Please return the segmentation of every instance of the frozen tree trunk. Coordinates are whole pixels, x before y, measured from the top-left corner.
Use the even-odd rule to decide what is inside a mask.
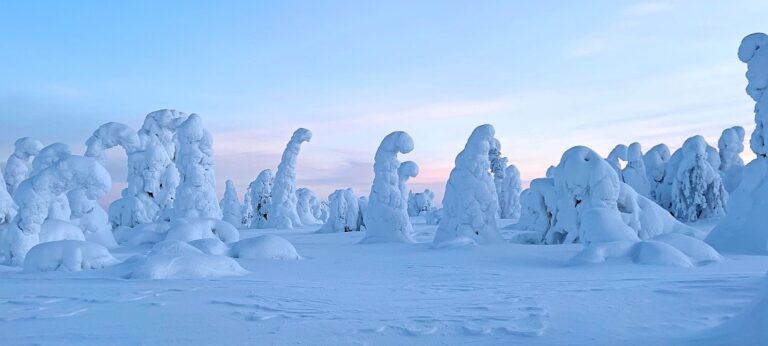
[[[406,132],[396,131],[386,136],[382,141],[375,155],[374,162],[374,178],[369,198],[368,206],[364,215],[365,225],[367,232],[361,243],[396,242],[410,243],[414,241],[411,237],[412,227],[407,212],[407,196],[403,196],[400,187],[400,178],[398,172],[400,165],[397,157],[399,153],[407,154],[413,150],[414,146],[413,140]],[[418,173],[413,169],[415,164],[409,168],[407,173]]]
[[[267,222],[271,208],[272,200],[272,190],[274,179],[271,169],[266,169],[261,171],[257,177],[249,186],[247,194],[250,202],[250,206],[249,210],[251,214],[247,224],[249,228],[266,228]]]
[[[16,139],[14,152],[10,156],[7,161],[3,172],[5,183],[5,188],[12,196],[16,188],[21,182],[29,177],[32,169],[31,164],[32,160],[39,152],[43,147],[42,143],[34,139],[27,137]]]
[[[57,197],[75,189],[82,189],[86,197],[90,199],[96,199],[107,194],[111,186],[111,178],[107,170],[92,158],[73,156],[65,159],[44,170],[20,184],[15,194],[15,198],[20,210],[14,220],[3,233],[3,237],[0,247],[0,255],[5,263],[16,265],[21,265],[27,252],[35,245],[40,242],[40,233],[43,223],[49,216],[49,210]]]
[[[729,193],[735,190],[741,182],[744,167],[744,163],[740,156],[744,149],[743,143],[745,136],[745,132],[743,128],[739,126],[735,126],[724,130],[718,142],[719,153],[721,162],[719,168],[721,174],[723,178],[723,182],[726,189]]]
[[[303,225],[316,225],[322,223],[321,219],[322,215],[321,203],[314,192],[307,188],[299,188],[296,193],[297,195],[297,212]]]
[[[682,151],[683,157],[677,170],[672,189],[672,213],[679,219],[687,221],[694,221],[704,218],[718,217],[725,214],[725,206],[728,197],[717,169],[712,166],[706,158],[706,143],[702,136],[694,136],[685,141]]]
[[[278,167],[272,191],[272,203],[267,222],[267,228],[291,229],[302,225],[296,209],[297,200],[296,191],[296,163],[302,143],[311,141],[312,134],[308,129],[300,128],[295,131],[287,145],[283,153],[281,161]]]
[[[339,189],[333,192],[329,197],[329,215],[326,222],[317,232],[321,233],[349,232],[361,230],[361,215],[358,198],[354,195],[353,190],[349,189]]]
[[[215,178],[213,156],[212,138],[209,132],[202,127],[202,121],[198,115],[192,113],[178,128],[175,136],[177,145],[176,162],[180,175],[180,183],[177,189],[174,204],[175,218],[199,218],[222,219],[222,214],[215,193]]]
[[[488,124],[477,127],[471,134],[462,152],[458,154],[455,160],[455,168],[451,171],[443,200],[443,217],[437,229],[433,243],[438,246],[454,244],[471,243],[489,243],[503,241],[496,227],[496,216],[498,212],[498,201],[494,182],[490,172],[490,163],[488,153],[494,142],[495,129]]]
[[[229,223],[238,228],[243,228],[242,219],[242,207],[239,201],[238,195],[234,184],[231,180],[227,180],[225,184],[225,192],[220,204],[222,210],[223,216],[222,220]]]
[[[639,143],[635,142],[630,145],[627,150],[627,164],[621,173],[622,180],[640,194],[646,197],[651,198],[651,193],[650,183],[648,180],[645,164],[643,158],[642,149]]]
[[[520,217],[521,211],[520,196],[522,188],[521,187],[520,173],[515,165],[509,165],[505,171],[504,179],[501,185],[499,204],[501,218],[512,219],[516,219]]]

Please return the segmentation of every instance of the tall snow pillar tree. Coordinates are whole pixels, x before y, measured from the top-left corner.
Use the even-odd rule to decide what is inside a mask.
[[[299,128],[294,132],[283,153],[282,158],[277,170],[272,191],[272,204],[267,222],[267,228],[277,228],[290,229],[301,226],[302,224],[297,212],[296,177],[296,162],[300,151],[301,143],[310,141],[312,137],[311,131],[303,128]]]
[[[400,188],[400,178],[398,171],[401,165],[397,157],[398,153],[406,154],[412,151],[414,147],[413,139],[406,133],[399,130],[386,136],[382,141],[375,155],[374,168],[374,178],[369,198],[368,207],[364,216],[367,232],[361,243],[399,242],[404,243],[414,242],[411,236],[413,229],[407,213],[407,194],[404,198]],[[416,165],[407,164],[403,172],[409,176],[416,171]]]
[[[747,93],[755,102],[755,118],[756,126],[750,141],[750,146],[757,158],[744,167],[742,179],[729,198],[726,216],[720,222],[707,236],[706,241],[719,251],[744,254],[768,254],[768,230],[765,226],[765,216],[768,212],[768,97],[764,94],[768,86],[768,35],[761,33],[755,33],[744,37],[738,51],[738,58],[748,66],[746,76],[748,80]]]
[[[473,131],[467,142],[463,151],[459,153],[455,160],[455,167],[451,172],[446,187],[443,203],[443,217],[438,226],[433,243],[437,246],[490,243],[503,241],[496,227],[496,216],[498,208],[497,194],[490,168],[489,151],[494,143],[495,130],[492,125],[486,124],[478,127]]]
[[[191,114],[178,128],[176,134],[176,162],[180,175],[180,183],[177,189],[174,204],[174,213],[177,218],[197,218],[222,219],[222,213],[215,192],[215,180],[213,156],[213,141],[209,132],[203,128],[201,119],[197,114]]]

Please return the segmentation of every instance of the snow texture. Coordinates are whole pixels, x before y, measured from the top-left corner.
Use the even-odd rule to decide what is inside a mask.
[[[27,137],[23,137],[15,141],[14,146],[14,151],[9,157],[6,162],[3,173],[5,182],[5,188],[12,196],[17,186],[24,180],[29,177],[32,169],[31,164],[32,160],[39,152],[43,147],[42,143],[34,139]]]
[[[175,136],[176,148],[176,164],[179,170],[180,178],[173,205],[175,217],[180,218],[203,218],[222,219],[222,213],[217,200],[215,190],[215,178],[213,156],[213,140],[209,132],[203,128],[201,119],[197,114],[191,114],[185,121],[178,126]]]
[[[651,198],[651,185],[649,181],[644,160],[641,145],[636,142],[631,144],[627,149],[627,164],[621,172],[622,181],[628,184],[638,193],[648,198]]]
[[[238,195],[234,184],[231,180],[227,180],[225,184],[225,192],[220,204],[223,215],[223,221],[227,222],[237,228],[242,228],[243,224],[242,205],[240,204]]]
[[[323,212],[321,203],[314,192],[308,188],[300,188],[296,191],[297,199],[297,212],[302,224],[305,225],[315,225],[322,224],[321,218],[323,217]]]
[[[0,256],[4,262],[16,265],[21,265],[28,250],[40,242],[40,234],[43,223],[49,216],[51,207],[59,197],[74,189],[81,188],[84,192],[86,197],[90,199],[96,199],[107,194],[111,186],[111,178],[107,170],[95,160],[91,158],[76,156],[71,156],[47,168],[21,183],[14,195],[19,211],[13,222],[3,233],[3,239],[0,245]]]
[[[740,313],[723,323],[723,324],[705,332],[696,341],[700,344],[725,345],[764,345],[768,344],[768,330],[765,325],[768,325],[768,278],[765,278],[760,289],[761,293]]]
[[[726,189],[729,193],[735,190],[741,182],[744,167],[744,163],[740,156],[744,149],[745,130],[740,126],[734,126],[723,131],[718,142],[718,146],[721,164],[718,168],[723,179],[723,183]]]
[[[401,187],[404,183],[399,173],[401,165],[396,156],[400,153],[406,154],[414,150],[414,143],[412,139],[406,132],[397,131],[389,134],[383,139],[376,152],[374,160],[374,179],[368,199],[367,209],[363,214],[366,229],[366,233],[361,243],[401,242],[408,243],[413,242],[411,235],[413,229],[407,211],[407,194],[403,194]],[[416,164],[406,164],[404,171],[404,177],[419,172]]]
[[[326,222],[318,231],[320,233],[328,233],[343,232],[360,231],[362,226],[362,213],[361,213],[358,199],[354,194],[351,188],[339,189],[333,192],[329,197],[329,216]]]
[[[293,245],[287,240],[278,236],[269,234],[241,240],[233,244],[230,251],[230,256],[235,258],[250,259],[281,260],[298,260],[302,258],[298,253]]]
[[[243,217],[246,225],[250,228],[265,228],[269,216],[269,212],[271,208],[272,200],[272,190],[274,179],[271,169],[266,169],[261,171],[255,180],[249,184],[244,200],[244,208]]]
[[[499,199],[500,217],[507,219],[517,219],[520,217],[521,211],[520,197],[522,188],[521,187],[520,173],[515,165],[509,165],[505,170],[504,178],[502,182],[499,194]]]
[[[296,164],[302,142],[310,142],[312,135],[311,131],[303,128],[299,128],[294,132],[283,153],[282,158],[275,175],[272,191],[272,202],[267,221],[267,227],[272,228],[292,228],[301,226],[302,224],[297,211],[296,180]]]
[[[42,243],[31,248],[26,257],[23,264],[25,272],[56,271],[78,271],[104,268],[118,263],[119,261],[114,258],[106,248],[96,243],[86,241],[72,240],[61,240]]]
[[[447,183],[443,200],[443,217],[437,229],[433,243],[438,247],[443,243],[453,243],[466,239],[478,244],[500,242],[502,239],[496,227],[496,215],[498,211],[498,203],[496,190],[493,178],[490,172],[489,150],[494,144],[495,129],[489,124],[478,126],[471,134],[462,152],[458,154],[455,160],[455,167],[451,172]]]
[[[178,279],[211,278],[243,275],[247,273],[238,262],[227,256],[205,254],[200,250],[185,242],[172,240],[168,240],[156,244],[147,256],[130,258],[125,264],[133,268],[125,277],[131,279]]]
[[[679,219],[687,221],[695,221],[701,219],[724,216],[728,195],[723,185],[721,177],[717,168],[712,166],[707,159],[707,145],[702,136],[695,136],[686,140],[683,145],[681,158],[672,187],[672,202],[670,211]]]

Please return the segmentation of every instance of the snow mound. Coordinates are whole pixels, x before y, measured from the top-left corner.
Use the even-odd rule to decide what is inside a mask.
[[[64,240],[75,240],[84,241],[85,239],[83,232],[80,228],[70,222],[54,219],[48,219],[42,224],[40,234],[40,243]]]
[[[230,250],[229,246],[217,238],[207,238],[203,239],[197,239],[188,243],[201,251],[206,254],[211,255],[220,255],[224,256],[228,255]]]
[[[187,243],[179,241],[170,240],[161,242],[155,245],[147,256],[130,260],[135,267],[126,277],[132,279],[179,279],[208,278],[243,275],[247,273],[235,260],[227,256],[211,255],[207,254]]]
[[[188,242],[199,239],[217,238],[226,243],[232,243],[239,240],[239,231],[231,224],[225,221],[214,219],[181,218],[172,221],[165,240],[176,240]]]
[[[171,224],[167,222],[156,222],[152,223],[140,224],[132,228],[125,226],[118,226],[113,232],[118,243],[124,245],[131,245],[154,244],[164,240]]]
[[[243,239],[233,244],[229,254],[234,258],[255,259],[280,260],[298,260],[302,258],[298,253],[293,245],[287,240],[281,237],[273,235],[263,235],[258,237]]]
[[[637,243],[633,248],[632,254],[631,256],[634,263],[641,264],[680,267],[693,267],[693,264],[687,256],[671,245],[663,242],[655,241],[650,240]]]
[[[711,247],[702,241],[686,235],[675,233],[661,235],[649,240],[641,241],[620,241],[593,243],[587,246],[571,260],[571,264],[590,264],[606,262],[608,260],[630,260],[634,263],[638,264],[680,267],[692,267],[722,261],[722,257]]]
[[[24,271],[29,272],[54,271],[78,271],[103,268],[119,263],[109,252],[104,246],[91,242],[76,240],[61,240],[42,243],[32,247],[25,257],[24,264]]]

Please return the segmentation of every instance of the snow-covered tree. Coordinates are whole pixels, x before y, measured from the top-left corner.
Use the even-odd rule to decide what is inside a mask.
[[[496,216],[498,212],[498,202],[493,179],[490,171],[489,150],[494,144],[495,129],[489,124],[478,126],[471,134],[464,148],[457,156],[455,160],[455,168],[451,171],[443,200],[443,217],[437,229],[433,243],[439,246],[444,245],[464,243],[484,243],[497,242],[502,240],[496,226]]]
[[[119,146],[123,148],[128,156],[137,151],[141,150],[142,146],[138,135],[134,129],[124,124],[115,122],[110,122],[102,125],[94,131],[94,132],[86,141],[86,151],[85,156],[94,158],[103,165],[106,163],[106,150]]]
[[[518,223],[511,227],[517,229],[534,232],[537,234],[535,243],[552,244],[562,243],[565,239],[565,234],[557,235],[553,232],[549,232],[554,222],[554,217],[557,213],[554,192],[554,179],[550,177],[546,178],[538,178],[531,181],[529,188],[521,192],[520,198],[521,206],[521,212]]]
[[[501,144],[498,139],[494,138],[489,152],[489,158],[491,166],[491,172],[493,176],[496,189],[497,193],[497,200],[501,200],[501,187],[504,181],[506,168],[508,163],[508,159],[506,157],[502,157],[501,148]]]
[[[14,218],[17,213],[18,209],[13,199],[6,189],[5,181],[0,173],[0,229],[6,224],[10,222]]]
[[[759,254],[763,255],[768,253],[768,232],[765,226],[765,216],[768,212],[768,142],[768,97],[764,94],[768,87],[768,35],[761,33],[755,33],[744,37],[738,51],[738,58],[747,65],[748,70],[746,74],[748,80],[747,93],[755,102],[755,118],[756,126],[750,141],[750,147],[758,157],[744,167],[741,184],[730,195],[727,214],[707,236],[706,241],[720,251],[748,254]]]
[[[297,197],[297,212],[303,225],[315,225],[323,223],[321,219],[323,213],[321,204],[315,193],[310,188],[300,188],[296,191]]]
[[[29,176],[32,177],[37,175],[46,169],[66,159],[72,155],[70,148],[67,144],[61,143],[52,143],[39,151],[32,162],[32,170]],[[49,205],[48,217],[51,218],[66,221],[70,220],[71,216],[71,209],[67,194],[60,194],[53,197],[52,201]],[[14,194],[14,199],[18,198]]]
[[[723,216],[728,196],[717,169],[711,165],[707,158],[707,144],[702,136],[694,136],[684,142],[682,150],[683,155],[677,170],[672,190],[672,202],[671,211],[677,218],[687,221],[694,221],[704,218]]]
[[[175,217],[188,218],[201,218],[222,219],[222,213],[215,195],[215,178],[213,156],[213,141],[209,132],[203,128],[202,122],[199,116],[192,113],[185,121],[178,126],[175,136],[176,148],[176,162],[180,175],[179,185],[176,192],[176,197],[173,204]]]
[[[318,231],[320,233],[330,233],[341,232],[360,231],[362,218],[359,206],[359,201],[350,188],[345,189],[339,189],[333,192],[329,197],[329,216],[326,222]]]
[[[96,199],[107,194],[111,186],[111,178],[107,170],[92,158],[72,156],[58,162],[26,180],[21,183],[14,195],[19,211],[14,220],[3,233],[3,238],[0,242],[0,256],[3,262],[15,265],[21,265],[27,252],[35,245],[41,241],[40,234],[44,222],[48,218],[51,205],[59,195],[63,195],[74,189],[82,189],[88,199]]]
[[[42,143],[34,139],[27,137],[23,137],[15,141],[14,147],[14,151],[9,157],[7,161],[3,172],[5,183],[5,187],[9,194],[13,195],[16,188],[21,182],[29,177],[32,169],[31,164],[33,159],[43,147]]]
[[[223,215],[222,220],[227,222],[238,228],[243,227],[242,220],[243,219],[242,212],[242,205],[240,204],[238,195],[233,180],[226,180],[225,187],[225,192],[222,199],[219,203]]]
[[[428,212],[433,210],[434,199],[435,193],[429,189],[426,189],[422,192],[416,192],[418,193],[409,192],[408,197],[408,212],[409,216],[419,216],[424,215]]]
[[[407,196],[402,194],[400,186],[401,177],[399,176],[398,171],[401,165],[397,157],[399,153],[407,154],[413,150],[414,146],[413,140],[407,133],[400,131],[389,133],[382,141],[375,155],[374,162],[374,178],[369,197],[368,206],[364,214],[365,226],[367,231],[362,243],[391,242],[412,242],[411,234],[413,230],[407,212]],[[414,172],[414,164],[404,171],[406,176]]]
[[[639,143],[636,142],[631,144],[627,149],[627,163],[621,173],[622,180],[642,195],[649,198],[651,197],[651,190],[650,183],[648,180],[646,168],[643,157],[642,149]]]
[[[397,170],[398,178],[398,184],[401,195],[403,199],[407,201],[409,194],[410,190],[407,183],[410,178],[416,177],[419,173],[419,166],[413,161],[406,161],[401,163]]]
[[[516,219],[520,217],[521,212],[520,195],[522,190],[521,185],[520,173],[515,165],[509,165],[505,170],[504,179],[501,185],[500,197],[499,201],[500,217],[508,219]]]
[[[177,143],[174,138],[177,129],[188,117],[186,113],[171,109],[164,109],[152,112],[147,115],[141,129],[137,132],[142,143],[142,147],[146,149],[152,146],[161,146],[172,162],[176,160],[175,156]]]
[[[627,155],[628,147],[623,144],[619,144],[614,147],[607,157],[606,160],[617,173],[621,179],[621,173],[622,169],[621,165],[621,161],[627,161]]]
[[[312,135],[311,131],[303,128],[298,128],[293,134],[284,151],[274,179],[274,185],[272,191],[272,203],[267,222],[267,227],[274,228],[290,229],[302,225],[298,215],[296,206],[297,202],[296,189],[296,163],[302,142],[310,142]]]
[[[271,169],[266,169],[261,171],[255,180],[249,184],[245,199],[247,200],[244,215],[246,225],[250,228],[265,228],[268,219],[272,201],[272,189],[274,178]]]
[[[742,173],[744,167],[744,163],[740,156],[744,149],[745,129],[739,125],[723,130],[718,142],[718,146],[721,163],[719,167],[719,170],[723,178],[723,184],[728,192],[732,192],[741,183]]]
[[[660,185],[663,181],[665,177],[667,169],[667,164],[670,159],[670,152],[668,147],[664,144],[658,144],[646,152],[643,157],[644,165],[645,165],[647,178],[650,185],[650,189],[651,199],[652,199],[658,202],[657,191]]]

